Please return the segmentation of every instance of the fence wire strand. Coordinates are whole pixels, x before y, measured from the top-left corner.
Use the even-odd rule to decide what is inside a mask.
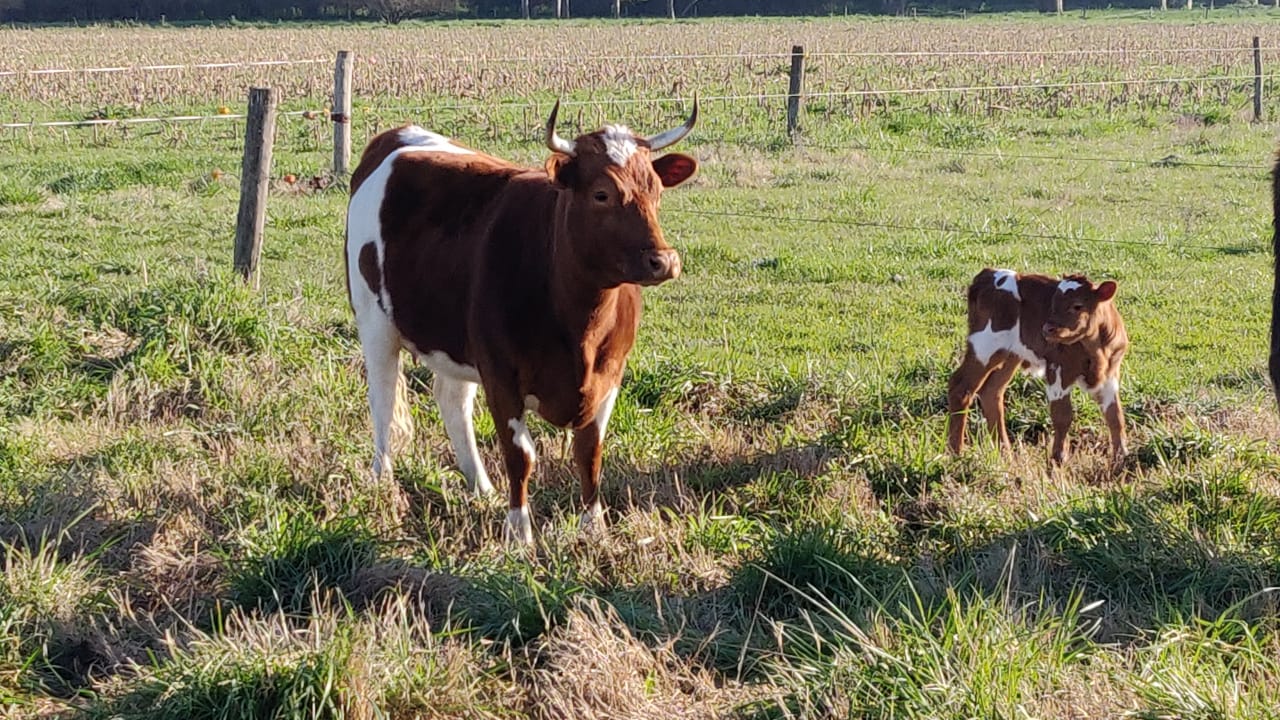
[[[825,224],[852,227],[886,229],[913,232],[955,233],[987,237],[1015,237],[1032,239],[1133,246],[1171,250],[1201,250],[1225,253],[1239,251],[1239,247],[1162,243],[1137,240],[1132,240],[1009,230],[1005,231],[940,225],[910,224],[870,221],[862,221],[844,218],[822,218],[733,211],[712,211],[676,208],[669,208],[666,212],[679,215],[698,216],[713,218],[764,220],[776,223],[807,224]]]

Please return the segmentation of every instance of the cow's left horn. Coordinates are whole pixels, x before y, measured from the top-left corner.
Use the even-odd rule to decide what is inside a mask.
[[[651,150],[656,151],[671,146],[690,133],[697,121],[699,106],[696,92],[693,98],[693,105],[691,113],[685,123],[681,126],[646,138]]]
[[[572,157],[575,156],[576,150],[574,142],[566,140],[558,135],[555,129],[556,121],[561,102],[557,99],[546,125],[545,132],[545,141],[547,146],[550,150],[568,155]]]

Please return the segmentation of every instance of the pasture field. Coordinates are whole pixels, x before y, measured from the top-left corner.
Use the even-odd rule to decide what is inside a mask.
[[[0,29],[18,68],[324,57],[343,47],[358,51],[356,146],[376,129],[410,118],[516,160],[541,162],[540,126],[554,96],[581,101],[560,132],[618,120],[648,133],[678,123],[692,89],[705,97],[703,123],[680,148],[701,160],[700,176],[664,198],[664,228],[686,263],[682,278],[646,292],[646,314],[606,442],[607,533],[581,535],[565,434],[534,423],[539,459],[531,489],[537,547],[531,554],[501,544],[504,499],[466,497],[422,368],[409,368],[418,440],[398,461],[395,487],[373,484],[361,358],[345,296],[341,254],[345,191],[328,181],[328,129],[299,115],[280,119],[260,292],[247,289],[229,273],[242,130],[239,121],[0,131],[0,714],[13,717],[194,718],[660,718],[1280,718],[1280,427],[1264,372],[1271,273],[1269,183],[1280,105],[1270,84],[1266,123],[1250,123],[1249,80],[1227,79],[1251,71],[1248,38],[1261,35],[1268,67],[1280,66],[1275,11],[1252,9],[1214,15],[1089,14],[1088,19],[811,20],[317,27]],[[1078,395],[1073,458],[1057,473],[1046,468],[1047,409],[1038,380],[1017,379],[1008,396],[1013,458],[982,442],[958,459],[945,455],[945,389],[964,340],[964,287],[983,265],[1114,278],[1133,344],[1121,377],[1133,452],[1118,474],[1107,468],[1105,428],[1093,404]],[[323,108],[331,70],[323,65],[224,71],[0,77],[1,121],[239,111],[249,81],[281,87],[287,111]],[[781,125],[787,58],[671,57],[755,52],[762,36],[815,51],[802,135],[792,144]],[[1042,89],[849,96],[847,90],[1028,84]],[[1030,54],[868,57],[841,53],[995,48]],[[1202,78],[1169,83],[1051,87],[1052,83],[1141,78]],[[492,423],[478,412],[483,456],[497,470]]]

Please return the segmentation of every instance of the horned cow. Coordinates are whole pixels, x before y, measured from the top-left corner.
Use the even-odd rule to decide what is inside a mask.
[[[1126,452],[1124,418],[1119,396],[1119,367],[1129,344],[1124,324],[1112,300],[1118,287],[1112,280],[1095,285],[1082,275],[1067,275],[1061,279],[987,268],[978,273],[968,288],[968,334],[963,362],[950,378],[948,398],[948,447],[955,454],[963,450],[968,409],[977,395],[986,423],[1003,451],[1011,448],[1004,417],[1004,391],[1018,369],[1024,368],[1045,377],[1054,435],[1051,456],[1054,463],[1061,463],[1067,452],[1067,433],[1073,418],[1071,388],[1079,386],[1088,392],[1101,407],[1110,433],[1113,459],[1121,460]]]
[[[374,441],[373,475],[390,478],[393,449],[412,433],[399,357],[403,348],[434,372],[434,394],[459,467],[473,492],[489,492],[493,488],[476,447],[472,415],[478,385],[493,417],[509,483],[509,509],[503,533],[510,542],[533,542],[527,491],[536,451],[524,413],[534,411],[552,424],[573,429],[574,457],[587,524],[601,519],[599,491],[602,441],[641,316],[640,285],[656,285],[681,274],[680,254],[666,243],[657,219],[661,190],[678,185],[696,173],[697,161],[680,153],[652,156],[690,133],[697,118],[697,99],[684,125],[647,138],[615,125],[567,141],[555,131],[558,102],[545,127],[545,143],[552,152],[542,169],[525,168],[464,146],[414,125],[388,131],[371,139],[353,175],[346,244],[348,290],[366,366]]]

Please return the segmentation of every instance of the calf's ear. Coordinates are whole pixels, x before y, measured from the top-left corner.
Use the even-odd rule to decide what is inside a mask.
[[[574,166],[570,164],[573,159],[571,156],[557,152],[548,157],[545,164],[545,169],[550,179],[559,184],[566,186],[572,186],[574,178]]]
[[[664,187],[673,187],[682,183],[694,175],[697,169],[697,161],[690,156],[679,153],[668,153],[652,161],[652,165],[660,178]]]
[[[1100,303],[1112,299],[1118,288],[1117,283],[1109,280],[1098,285],[1095,289],[1096,296]]]

